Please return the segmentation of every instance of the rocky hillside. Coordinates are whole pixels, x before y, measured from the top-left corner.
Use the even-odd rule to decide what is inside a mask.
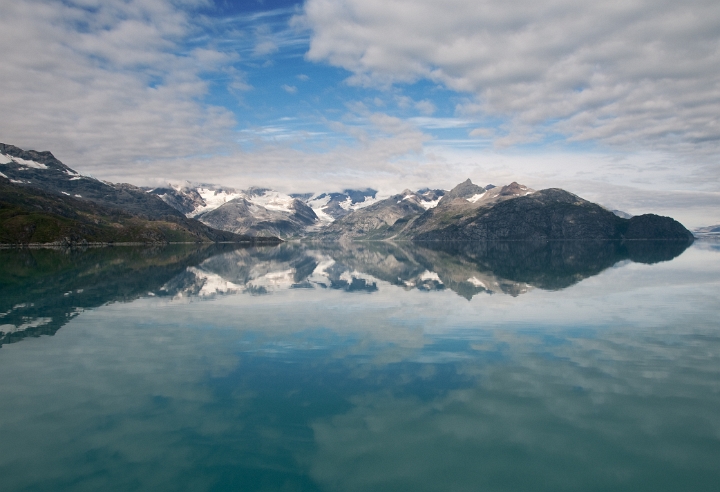
[[[26,151],[10,145],[0,144],[0,244],[56,243],[61,244],[127,242],[157,243],[170,242],[184,242],[251,241],[253,238],[215,229],[185,216],[154,195],[128,184],[112,184],[79,174],[59,161],[49,152]]]
[[[127,242],[142,243],[193,242],[232,242],[275,241],[275,238],[252,238],[214,229],[192,219],[168,217],[164,219],[152,220],[128,213],[120,209],[107,207],[74,197],[60,196],[30,187],[18,187],[0,176],[0,244],[44,244],[51,243],[68,246],[91,243],[122,243]]]
[[[488,207],[481,207],[472,213],[461,216],[451,223],[414,234],[412,239],[441,241],[516,240],[664,239],[691,241],[694,236],[679,223],[671,218],[648,214],[625,219],[600,206],[587,201],[573,194],[560,189],[546,189],[500,202]]]
[[[314,211],[300,200],[294,197],[275,206],[271,203],[264,206],[256,204],[241,197],[232,200],[211,211],[200,214],[196,217],[203,223],[215,228],[238,233],[254,235],[273,235],[283,237],[289,237],[298,235],[304,232],[306,228],[314,225],[318,222],[318,218]]]
[[[355,211],[333,222],[320,231],[319,236],[323,238],[335,239],[342,238],[383,239],[397,235],[396,228],[410,218],[418,217],[442,201],[444,193],[442,190],[421,190],[417,192],[406,190],[401,193]]]

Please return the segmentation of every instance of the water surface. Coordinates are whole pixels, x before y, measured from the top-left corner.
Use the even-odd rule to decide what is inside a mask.
[[[83,251],[0,250],[0,490],[233,490],[384,491],[717,490],[720,474],[720,250],[717,243],[699,241],[686,250],[674,244],[629,243],[321,244],[286,243],[278,247],[239,249],[228,247],[106,248]]]

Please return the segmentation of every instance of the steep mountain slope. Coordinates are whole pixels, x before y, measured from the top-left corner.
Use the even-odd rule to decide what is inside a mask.
[[[141,188],[128,184],[114,184],[101,181],[89,176],[79,174],[54,157],[50,152],[25,151],[12,145],[0,144],[0,173],[14,184],[24,187],[31,187],[59,195],[69,196],[91,201],[102,206],[119,208],[131,214],[152,220],[166,219],[168,217],[185,218],[182,214],[154,195],[147,193]]]
[[[250,243],[254,238],[214,229],[192,219],[169,217],[163,220],[151,220],[128,213],[116,208],[107,207],[78,198],[52,194],[32,187],[20,187],[0,177],[0,244],[16,244],[55,243],[65,245],[92,243],[132,242],[147,243],[241,241]]]
[[[214,241],[248,241],[252,238],[217,230],[185,216],[155,196],[131,185],[107,183],[79,174],[58,160],[49,152],[26,151],[10,145],[0,144],[0,242],[16,244],[38,243],[121,242]]]

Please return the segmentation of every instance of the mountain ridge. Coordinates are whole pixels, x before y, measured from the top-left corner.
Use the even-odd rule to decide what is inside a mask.
[[[267,188],[257,187],[241,190],[219,185],[199,184],[170,185],[153,188],[140,188],[126,183],[114,184],[79,174],[59,161],[49,152],[26,151],[10,145],[0,144],[0,179],[8,180],[3,184],[26,189],[40,189],[73,204],[75,199],[93,203],[101,217],[92,218],[96,225],[126,227],[121,223],[107,219],[117,209],[137,219],[165,223],[165,229],[183,229],[198,240],[216,240],[219,231],[234,235],[276,236],[286,238],[437,241],[605,239],[620,240],[653,239],[692,240],[692,234],[674,219],[648,214],[634,217],[616,210],[612,211],[556,187],[537,191],[516,182],[503,186],[480,186],[467,179],[449,190],[424,188],[415,192],[410,189],[383,199],[371,188],[333,192],[287,194]],[[74,225],[76,232],[94,228],[81,213],[71,217],[64,218],[87,223]],[[152,238],[173,236],[166,232],[148,233]],[[63,208],[44,196],[47,207]],[[92,215],[91,211],[83,209],[83,214]],[[103,235],[94,229],[97,238]]]
[[[0,144],[0,244],[54,244],[65,245],[126,242],[157,243],[172,242],[275,241],[275,238],[254,238],[216,229],[189,218],[167,204],[158,197],[130,184],[114,184],[79,174],[54,157],[50,152],[25,151],[12,145]]]

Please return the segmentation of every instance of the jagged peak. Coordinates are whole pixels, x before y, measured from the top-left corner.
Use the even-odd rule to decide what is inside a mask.
[[[482,193],[487,190],[482,187],[475,184],[468,178],[463,182],[457,185],[443,196],[441,202],[446,202],[454,199],[461,198],[466,199]]]

